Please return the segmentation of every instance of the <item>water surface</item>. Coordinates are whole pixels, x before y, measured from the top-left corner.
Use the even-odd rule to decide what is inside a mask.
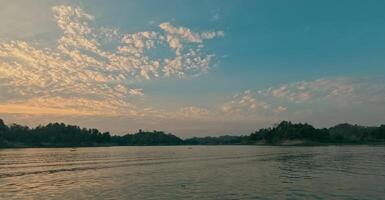
[[[72,152],[70,148],[30,149],[6,149],[0,150],[0,199],[184,199],[382,199],[385,195],[385,147],[377,146],[335,146],[313,147],[275,147],[253,146],[172,146],[168,147],[116,147],[78,148]]]

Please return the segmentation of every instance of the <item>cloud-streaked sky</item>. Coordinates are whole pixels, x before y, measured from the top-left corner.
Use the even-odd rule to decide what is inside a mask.
[[[329,126],[343,122],[376,125],[384,123],[385,103],[385,5],[383,1],[231,1],[137,1],[24,1],[0,1],[0,117],[10,122],[34,125],[57,121],[119,133],[133,132],[140,128],[150,130],[163,130],[175,133],[181,137],[232,134],[246,134],[258,128],[269,126],[281,120],[308,122],[320,127]]]

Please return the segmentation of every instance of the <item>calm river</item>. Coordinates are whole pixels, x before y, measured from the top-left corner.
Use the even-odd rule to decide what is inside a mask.
[[[0,199],[157,199],[381,199],[385,198],[385,146],[334,146],[312,147],[276,147],[254,146],[170,146],[168,147],[120,147],[78,148],[74,151],[69,148],[23,149],[0,149]]]

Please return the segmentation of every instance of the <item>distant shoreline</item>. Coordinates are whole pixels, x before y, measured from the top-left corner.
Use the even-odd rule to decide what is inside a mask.
[[[178,146],[183,147],[206,146],[254,146],[277,147],[311,147],[334,146],[385,146],[385,142],[378,142],[356,143],[316,143],[318,144],[313,143],[309,143],[303,142],[305,143],[297,144],[272,144],[264,143],[266,144],[261,143],[257,144],[197,144],[193,145],[191,144],[169,145],[105,145],[83,146],[57,146],[53,145],[49,146],[34,146],[20,145],[4,147],[0,147],[0,151],[2,149],[14,149],[37,148],[87,148],[110,147],[170,147],[174,146],[174,147]]]
[[[378,127],[370,127],[346,124],[340,124],[333,127],[318,129],[306,123],[292,123],[288,121],[283,121],[277,124],[272,127],[260,129],[248,135],[236,136],[227,135],[215,137],[197,137],[182,139],[170,133],[166,133],[162,131],[146,131],[140,130],[136,133],[121,136],[117,135],[112,135],[108,132],[103,133],[96,129],[79,128],[79,126],[69,125],[62,123],[50,123],[44,126],[40,126],[33,128],[16,124],[6,125],[0,118],[0,148],[53,148],[98,147],[121,146],[161,146],[200,145],[247,145],[270,146],[316,146],[339,145],[385,145],[385,124]]]

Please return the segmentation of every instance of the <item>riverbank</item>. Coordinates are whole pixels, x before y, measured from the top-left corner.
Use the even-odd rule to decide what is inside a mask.
[[[320,143],[309,141],[283,141],[285,142],[277,143],[258,142],[251,144],[240,144],[242,143],[234,144],[193,144],[161,145],[127,145],[107,144],[103,144],[81,145],[72,145],[56,144],[52,145],[48,144],[40,145],[30,145],[18,143],[16,144],[9,144],[1,146],[0,145],[0,149],[11,149],[34,148],[76,148],[99,147],[139,147],[172,146],[184,146],[188,147],[195,146],[270,146],[275,147],[273,146],[280,147],[306,147],[329,146],[385,146],[385,142],[377,142],[345,143]]]
[[[0,118],[0,148],[23,148],[42,147],[46,148],[53,147],[89,147],[122,146],[163,146],[186,145],[247,145],[292,146],[313,146],[336,145],[381,145],[385,143],[385,124],[378,127],[368,127],[356,125],[344,124],[340,124],[330,128],[316,128],[306,123],[300,123],[294,124],[287,121],[283,121],[273,127],[260,129],[248,135],[236,136],[229,135],[213,137],[196,137],[184,139],[170,133],[166,133],[162,131],[146,131],[140,130],[136,133],[132,134],[118,135],[112,135],[108,132],[101,132],[96,129],[88,129],[77,126],[60,123],[52,123],[34,128],[13,124],[10,126],[5,125]]]

